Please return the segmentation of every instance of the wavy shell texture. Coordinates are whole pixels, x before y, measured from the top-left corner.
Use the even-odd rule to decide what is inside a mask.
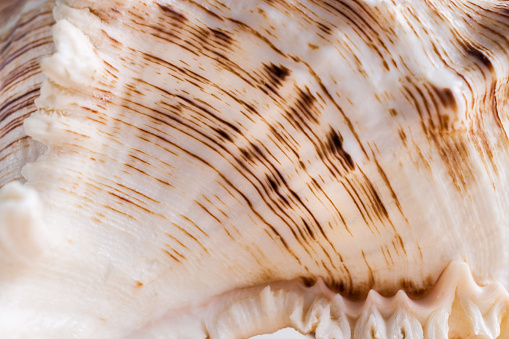
[[[458,0],[401,1],[397,0],[135,1],[59,0],[54,10],[53,45],[49,34],[51,1],[26,1],[12,6],[1,32],[0,143],[0,252],[0,337],[14,338],[243,338],[289,326],[321,338],[386,338],[509,337],[509,261],[508,124],[509,8],[506,1]],[[44,83],[36,60],[57,50],[41,61]]]
[[[26,162],[35,160],[45,149],[42,145],[27,137],[22,127],[23,120],[36,111],[33,100],[39,96],[40,88],[43,78],[39,64],[39,58],[54,52],[51,34],[51,26],[54,22],[51,12],[55,1],[41,1],[13,1],[0,3],[0,114],[0,160],[1,164],[0,179],[0,187],[11,181],[23,179],[20,173],[22,167]]]

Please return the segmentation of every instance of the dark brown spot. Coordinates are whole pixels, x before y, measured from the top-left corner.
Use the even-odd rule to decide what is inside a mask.
[[[323,32],[326,34],[330,34],[331,30],[332,29],[328,26],[327,26],[321,22],[318,22],[318,28]]]
[[[225,131],[221,129],[217,128],[215,129],[214,129],[219,135],[221,138],[229,141],[232,141],[232,139],[230,135]]]
[[[433,87],[434,90],[437,94],[440,100],[441,104],[445,107],[453,109],[455,112],[457,109],[457,104],[454,95],[453,91],[449,88],[444,88],[440,89],[435,87]]]
[[[343,281],[338,281],[340,282],[336,282],[330,285],[329,288],[330,288],[336,292],[342,295],[345,294],[346,290],[346,287]]]
[[[183,14],[170,7],[167,5],[159,4],[158,2],[158,6],[162,9],[164,13],[173,19],[181,22],[185,22],[187,19]]]
[[[403,129],[400,128],[398,131],[400,139],[402,140],[405,145],[406,145],[407,136],[406,135]]]
[[[351,156],[344,150],[342,145],[343,139],[339,133],[334,130],[332,128],[327,137],[328,139],[328,146],[330,151],[337,156],[344,160],[350,170],[355,170],[355,164]]]
[[[468,56],[472,58],[477,62],[482,64],[483,65],[491,71],[493,70],[493,66],[490,60],[489,59],[483,52],[476,48],[468,44],[467,44],[463,46]]]
[[[289,107],[288,111],[287,111],[289,119],[295,122],[295,126],[303,132],[307,130],[313,130],[309,124],[311,122],[316,124],[319,122],[319,118],[321,111],[314,106],[316,99],[311,93],[307,87],[304,89],[298,88],[296,89],[298,96],[298,98],[293,105]]]
[[[277,191],[279,186],[279,184],[275,179],[268,175],[266,176],[267,182],[268,182],[270,186],[273,191]]]
[[[93,8],[89,8],[90,13],[91,13],[97,17],[102,21],[107,22],[109,21],[110,17],[107,13],[108,12],[103,11],[99,11]]]
[[[289,69],[284,66],[271,63],[272,64],[268,65],[264,64],[263,66],[268,76],[270,84],[278,88],[288,76],[291,72]]]
[[[431,277],[427,277],[423,282],[422,285],[417,285],[414,281],[407,279],[401,279],[399,283],[400,287],[407,295],[413,299],[420,299],[425,297],[432,289],[434,282]]]
[[[313,230],[311,228],[309,224],[305,219],[301,218],[301,221],[310,237],[313,239],[315,239],[315,234]]]
[[[221,30],[214,29],[210,29],[210,30],[215,38],[218,40],[222,41],[224,44],[229,45],[233,42],[233,40],[231,36],[227,33]]]
[[[316,278],[302,277],[301,280],[303,284],[307,287],[311,287],[315,285],[317,281]]]
[[[371,284],[366,282],[364,283],[356,283],[354,287],[351,283],[349,284],[342,280],[325,281],[325,285],[332,291],[339,294],[348,299],[354,301],[364,301],[366,298],[372,286]]]
[[[241,148],[240,151],[242,155],[242,156],[246,161],[251,162],[253,159],[252,154],[247,150],[243,148]]]

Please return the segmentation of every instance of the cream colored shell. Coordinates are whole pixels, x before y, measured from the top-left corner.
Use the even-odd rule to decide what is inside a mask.
[[[0,186],[0,338],[244,338],[290,326],[321,338],[428,338],[509,336],[508,305],[509,269],[509,220],[507,112],[509,61],[509,9],[504,1],[267,0],[263,1],[118,1],[68,0],[56,2],[52,44],[47,45],[49,1],[24,1],[2,30],[0,109]],[[40,63],[45,81],[33,60],[56,49]]]

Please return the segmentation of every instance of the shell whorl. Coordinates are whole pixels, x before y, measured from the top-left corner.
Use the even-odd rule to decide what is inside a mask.
[[[51,12],[55,1],[40,0],[38,1],[10,1],[0,4],[0,120],[0,161],[2,165],[0,172],[0,187],[13,180],[22,180],[21,169],[28,161],[33,161],[45,150],[43,146],[28,137],[23,129],[23,120],[36,111],[34,100],[39,96],[40,88],[43,78],[39,64],[39,58],[54,52],[51,33],[51,26],[54,22]]]

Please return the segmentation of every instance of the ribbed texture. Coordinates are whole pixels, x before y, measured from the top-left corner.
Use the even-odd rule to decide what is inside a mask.
[[[39,63],[39,59],[54,52],[54,48],[51,33],[51,26],[54,22],[52,11],[54,1],[39,0],[17,1],[7,1],[0,6],[7,6],[7,8],[0,8],[0,19],[5,30],[0,33],[0,162],[2,166],[0,172],[0,187],[13,180],[22,180],[21,169],[28,161],[34,161],[43,151],[44,147],[28,137],[23,128],[23,120],[36,111],[34,101],[39,95],[43,77]]]

